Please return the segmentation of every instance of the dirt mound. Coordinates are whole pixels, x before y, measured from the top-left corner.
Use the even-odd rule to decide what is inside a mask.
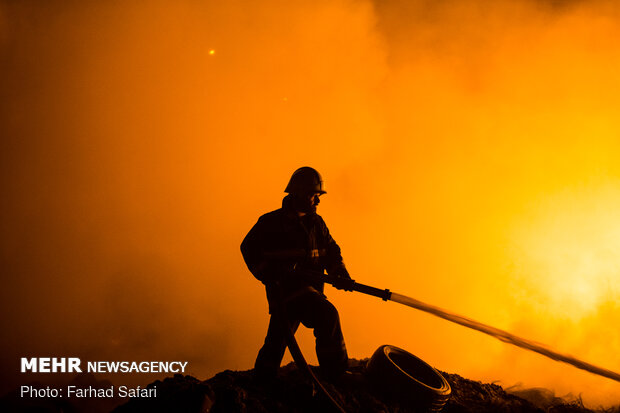
[[[190,376],[177,376],[153,383],[148,387],[157,386],[159,396],[155,399],[133,399],[116,409],[114,413],[144,412],[251,413],[297,412],[301,413],[334,411],[326,399],[311,385],[292,363],[280,369],[280,374],[276,380],[268,382],[255,379],[252,371],[224,371],[210,379],[202,382]],[[508,393],[498,385],[481,383],[463,378],[455,374],[442,373],[452,387],[452,396],[443,409],[445,413],[550,413],[580,413],[593,412],[578,402],[564,403],[556,399],[552,406],[538,406],[523,398]],[[347,412],[393,412],[397,413],[418,412],[415,406],[401,403],[397,400],[386,400],[366,379],[364,372],[368,360],[352,361],[350,373],[337,382],[323,383]]]
[[[292,363],[280,369],[278,377],[271,381],[258,380],[251,371],[224,371],[205,381],[189,376],[177,375],[153,382],[147,388],[157,388],[157,397],[144,397],[125,400],[118,398],[39,398],[31,399],[19,397],[18,389],[0,398],[0,411],[6,412],[107,413],[115,407],[114,413],[274,413],[282,412],[301,413],[335,411],[326,397],[307,380],[306,376]],[[594,413],[585,408],[578,398],[566,399],[559,398],[547,389],[526,389],[521,387],[505,390],[498,385],[468,380],[458,375],[441,372],[451,387],[451,397],[441,412],[453,413]],[[381,393],[366,376],[367,360],[351,360],[350,372],[336,382],[321,381],[346,412],[367,413],[373,412],[414,413],[421,411],[405,398],[391,398]],[[92,374],[81,374],[71,379],[67,384],[82,387],[108,388],[114,385],[110,381],[97,381]],[[598,413],[620,413],[620,406],[617,406]],[[321,375],[317,368],[315,374]]]

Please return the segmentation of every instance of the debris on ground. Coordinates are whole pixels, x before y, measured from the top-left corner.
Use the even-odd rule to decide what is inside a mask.
[[[272,381],[262,381],[255,378],[252,371],[224,371],[205,381],[201,382],[190,376],[179,375],[153,383],[162,391],[157,400],[134,399],[117,408],[113,413],[162,412],[225,413],[271,413],[278,412],[305,413],[321,411],[329,412],[331,407],[325,398],[291,362],[280,369],[278,377]],[[452,388],[452,396],[441,412],[450,413],[594,413],[595,411],[585,408],[579,400],[564,401],[555,397],[550,405],[536,404],[535,396],[531,400],[506,392],[500,385],[483,383],[466,379],[456,374],[442,373]],[[351,360],[351,366],[348,373],[336,382],[322,381],[346,412],[367,413],[420,413],[415,406],[403,404],[393,400],[388,401],[374,389],[364,376],[367,360]],[[620,413],[620,408],[604,411],[610,413]]]

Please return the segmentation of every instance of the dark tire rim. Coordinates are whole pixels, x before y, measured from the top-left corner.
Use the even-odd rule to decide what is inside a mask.
[[[408,352],[395,346],[383,345],[375,351],[368,364],[367,373],[378,389],[389,398],[414,405],[422,410],[439,413],[451,395],[451,388],[443,376],[434,368],[419,358]]]

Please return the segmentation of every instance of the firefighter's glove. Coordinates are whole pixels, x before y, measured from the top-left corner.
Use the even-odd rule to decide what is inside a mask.
[[[337,277],[333,280],[332,285],[337,289],[348,291],[353,291],[353,286],[355,283],[354,279],[341,277]]]
[[[348,272],[345,267],[341,267],[333,271],[329,274],[333,279],[332,284],[335,288],[347,291],[352,291],[355,282],[350,276]]]

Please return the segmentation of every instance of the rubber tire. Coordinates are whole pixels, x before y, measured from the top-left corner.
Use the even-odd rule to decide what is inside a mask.
[[[390,345],[383,345],[376,350],[368,363],[366,373],[373,384],[389,399],[405,404],[415,406],[416,411],[423,412],[440,412],[450,397],[451,389],[447,381],[437,370],[409,352]]]

